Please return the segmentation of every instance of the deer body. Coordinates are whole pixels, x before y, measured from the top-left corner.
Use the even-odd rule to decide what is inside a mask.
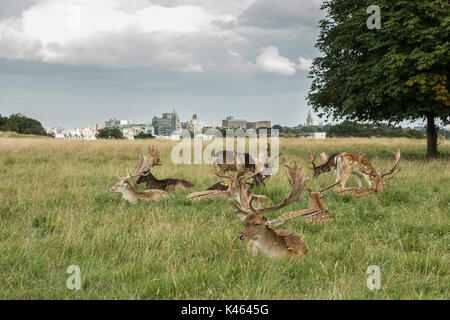
[[[138,192],[133,189],[129,182],[125,180],[126,181],[121,181],[109,189],[109,192],[114,193],[122,193],[123,199],[128,201],[134,203],[138,200],[142,200],[146,201],[151,200],[158,201],[165,198],[169,198],[166,192],[159,190],[154,189],[143,192]]]
[[[261,253],[268,257],[273,258],[294,257],[298,258],[308,254],[308,248],[300,236],[288,230],[274,230],[267,225],[268,220],[264,217],[253,213],[250,213],[245,216],[244,227],[239,236],[240,241],[247,238],[250,240],[247,246],[247,250],[253,255],[255,256]]]
[[[365,157],[357,153],[349,152],[339,153],[335,158],[336,166],[337,177],[336,175],[336,182],[340,180],[341,182],[341,187],[344,188],[346,183],[348,179],[352,173],[356,175],[358,180],[358,185],[362,187],[361,176],[365,179],[370,188],[372,184],[369,178],[369,174],[376,174],[375,170],[369,160]]]
[[[357,178],[359,187],[363,186],[361,178],[364,178],[369,186],[371,186],[371,182],[369,176],[366,172],[376,172],[367,158],[357,153],[347,152],[332,154],[328,158],[324,152],[320,153],[322,164],[317,166],[314,164],[315,157],[310,150],[309,154],[313,167],[314,173],[313,177],[316,177],[325,172],[336,172],[336,182],[341,180],[341,187],[344,188],[347,181],[351,174],[354,174]],[[361,162],[359,162],[359,157],[362,157]]]
[[[401,155],[399,150],[394,153],[395,160],[393,168],[385,172],[377,173],[375,169],[364,164],[362,155],[360,155],[357,161],[360,163],[360,170],[366,175],[372,177],[373,181],[373,186],[367,187],[355,187],[345,188],[343,187],[338,189],[339,194],[342,195],[349,194],[357,198],[364,196],[372,196],[379,192],[383,191],[385,186],[387,186],[396,174],[400,171],[397,167]],[[390,175],[390,177],[386,179],[383,178]]]
[[[193,184],[185,180],[179,179],[170,179],[172,178],[167,179],[159,180],[155,177],[153,175],[150,170],[147,174],[145,171],[143,176],[142,174],[135,183],[140,184],[146,181],[147,189],[159,189],[169,191],[176,191],[182,189],[192,188]]]

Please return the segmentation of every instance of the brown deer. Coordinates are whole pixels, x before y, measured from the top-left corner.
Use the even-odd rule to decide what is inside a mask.
[[[333,221],[332,217],[329,213],[322,199],[323,194],[326,190],[330,189],[340,183],[339,181],[317,191],[313,191],[305,185],[306,190],[309,192],[309,200],[310,208],[306,209],[288,212],[283,214],[279,216],[277,220],[285,221],[297,217],[304,217],[307,221],[320,222]]]
[[[246,169],[243,161],[238,161],[238,157],[242,156],[236,153],[234,155],[235,158],[236,168],[227,174],[223,173],[222,170],[218,171],[216,166],[217,162],[217,158],[212,158],[212,161],[210,165],[213,173],[219,177],[228,181],[227,184],[228,186],[226,191],[216,190],[215,189],[193,193],[187,196],[187,200],[200,200],[220,196],[226,196],[237,201],[249,210],[249,204],[252,199],[259,203],[264,203],[270,199],[263,195],[255,195],[250,192],[251,185],[245,181],[247,181],[262,173],[266,169],[272,169],[266,166],[266,162],[263,153],[258,154],[255,165],[255,171],[253,172]],[[277,157],[271,160],[273,162]]]
[[[378,192],[382,192],[385,186],[389,185],[390,182],[394,177],[400,170],[397,167],[401,154],[399,149],[397,152],[393,152],[395,160],[393,168],[387,171],[384,171],[379,174],[374,170],[366,171],[364,166],[360,166],[361,170],[363,170],[365,174],[372,177],[373,187],[360,187],[340,188],[337,190],[340,195],[344,195],[349,194],[357,198],[364,196],[373,196]],[[361,154],[357,162],[360,162],[362,158]],[[386,179],[383,178],[390,175],[390,177]]]
[[[242,171],[242,169],[247,170],[254,173],[256,168],[256,162],[254,158],[248,153],[242,153],[225,150],[217,152],[214,156],[216,162],[219,167],[221,175],[229,171],[238,171],[238,166]],[[251,188],[264,184],[265,180],[270,176],[264,175],[261,173],[254,176],[252,181],[250,184]],[[220,184],[216,184],[208,188],[208,190],[221,190],[222,186]],[[267,145],[267,156],[270,157],[271,150],[269,142]],[[241,160],[240,164],[237,163],[237,159]]]
[[[150,163],[148,167],[143,171],[136,182],[137,184],[146,183],[148,189],[159,189],[169,191],[176,191],[182,189],[192,188],[193,184],[185,180],[179,179],[168,179],[158,180],[151,172],[151,168],[157,165],[160,165],[160,155],[158,150],[154,146],[149,146],[148,148]]]
[[[242,216],[243,224],[243,229],[238,237],[240,240],[249,239],[247,249],[254,257],[260,253],[268,257],[274,258],[291,257],[298,258],[308,254],[308,247],[299,235],[287,230],[274,230],[273,227],[280,225],[288,219],[282,220],[276,219],[271,221],[265,217],[264,213],[277,210],[293,203],[300,201],[304,192],[304,187],[305,181],[304,172],[296,164],[292,168],[286,158],[284,166],[291,186],[291,191],[288,197],[280,203],[274,206],[264,208],[256,209],[252,206],[252,200],[250,200],[250,210],[243,206],[239,205],[236,200],[235,204],[239,212],[246,213]]]
[[[143,192],[139,192],[135,191],[128,181],[131,178],[139,176],[145,169],[149,164],[149,159],[141,155],[140,160],[135,171],[131,175],[127,167],[127,175],[124,177],[120,177],[116,171],[119,182],[109,189],[109,192],[114,193],[122,193],[123,199],[133,203],[139,200],[151,200],[158,201],[165,198],[169,198],[168,194],[164,191],[155,189],[147,190]]]
[[[353,174],[357,177],[360,188],[362,185],[361,176],[365,179],[370,188],[372,186],[368,172],[376,174],[375,170],[368,159],[364,156],[358,153],[350,152],[345,152],[332,155],[328,158],[324,152],[320,153],[322,164],[317,166],[315,164],[315,155],[309,150],[309,156],[313,167],[314,173],[313,177],[318,177],[321,173],[337,171],[336,182],[341,180],[341,187],[344,188],[347,181],[351,174]]]

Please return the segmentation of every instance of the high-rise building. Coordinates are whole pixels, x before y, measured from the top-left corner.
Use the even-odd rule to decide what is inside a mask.
[[[171,113],[163,113],[161,119],[155,116],[152,121],[152,124],[154,128],[156,135],[161,136],[170,136],[174,134],[181,134],[181,124],[178,116],[175,110]]]
[[[306,121],[306,126],[313,126],[313,120],[310,109],[309,111],[308,114]]]

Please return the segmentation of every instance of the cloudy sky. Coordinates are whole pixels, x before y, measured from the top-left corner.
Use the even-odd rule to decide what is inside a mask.
[[[12,0],[0,0],[0,115],[20,112],[40,120],[47,126],[61,125],[71,127],[100,123],[112,117],[140,122],[151,121],[153,116],[175,109],[183,122],[197,112],[206,125],[217,122],[229,115],[250,120],[272,120],[272,124],[295,125],[304,122],[309,108],[304,100],[311,82],[307,77],[312,58],[319,54],[314,46],[318,33],[318,21],[325,14],[319,10],[322,0]]]

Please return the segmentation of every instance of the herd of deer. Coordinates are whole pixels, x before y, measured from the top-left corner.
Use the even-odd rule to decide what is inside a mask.
[[[225,151],[216,153],[210,165],[212,172],[223,180],[213,185],[205,191],[195,192],[188,195],[187,200],[194,201],[216,197],[224,197],[230,199],[236,208],[235,212],[242,213],[243,229],[239,236],[240,240],[248,239],[247,250],[253,255],[263,254],[269,257],[302,257],[308,253],[308,248],[300,236],[288,230],[276,230],[272,228],[278,226],[295,217],[302,217],[308,221],[317,222],[331,221],[332,217],[328,211],[322,199],[323,192],[334,187],[339,195],[351,195],[357,198],[364,196],[372,196],[381,191],[400,170],[397,166],[400,159],[400,151],[394,152],[395,161],[393,168],[387,171],[377,171],[366,157],[358,153],[348,152],[334,154],[329,157],[324,153],[320,154],[322,161],[321,165],[315,165],[315,155],[310,151],[309,155],[314,173],[314,178],[325,172],[336,172],[336,182],[317,191],[311,190],[306,184],[307,180],[303,169],[286,157],[284,161],[284,166],[291,190],[288,196],[281,203],[267,207],[262,206],[270,200],[267,196],[254,194],[250,191],[253,187],[264,183],[265,179],[270,175],[274,162],[280,156],[266,157],[263,153],[259,153],[256,159],[247,154]],[[139,200],[153,200],[157,201],[169,197],[166,191],[174,191],[193,187],[192,183],[179,179],[169,179],[159,180],[152,175],[151,169],[155,166],[160,164],[160,153],[155,147],[148,147],[149,156],[140,155],[138,164],[134,172],[130,174],[127,169],[127,176],[121,177],[117,174],[119,182],[111,188],[109,192],[122,193],[124,199],[133,202]],[[283,213],[277,219],[268,219],[264,214],[268,212],[275,211],[301,200],[306,190],[309,195],[309,202],[310,208]],[[138,177],[137,184],[146,182],[148,190],[143,192],[136,192],[128,180],[134,177]],[[358,187],[344,187],[351,174],[355,174],[358,180]],[[368,187],[363,187],[361,177],[367,181]],[[231,156],[234,161],[224,161]]]

